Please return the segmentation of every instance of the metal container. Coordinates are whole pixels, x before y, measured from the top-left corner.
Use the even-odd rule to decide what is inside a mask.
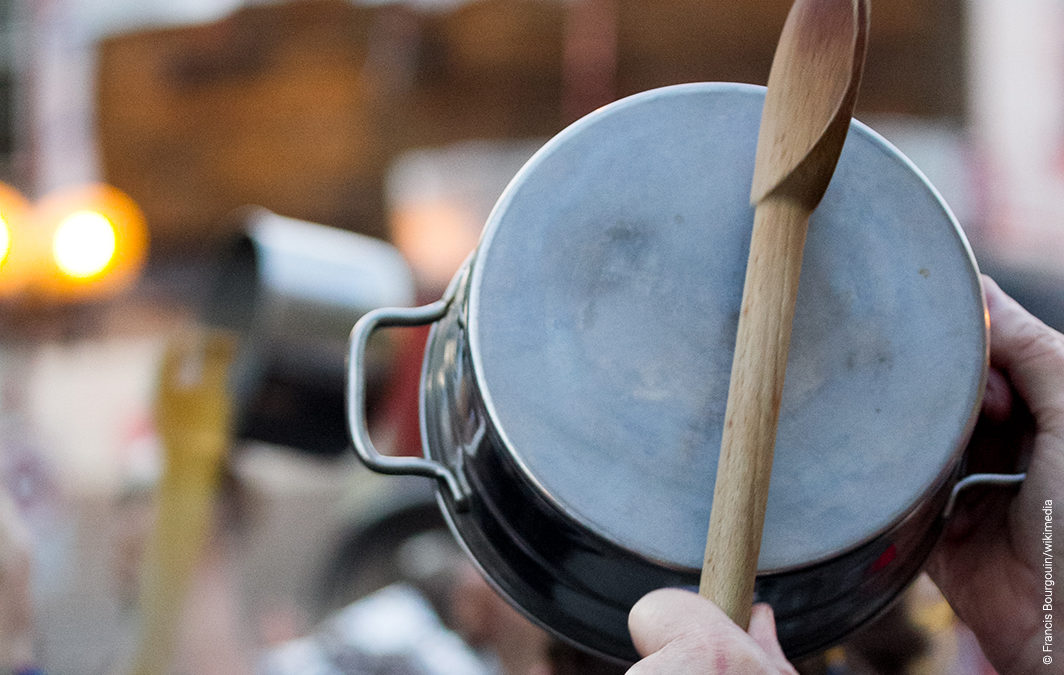
[[[352,332],[348,414],[358,453],[375,471],[436,477],[441,507],[454,532],[497,589],[532,619],[577,645],[620,660],[636,659],[625,622],[632,603],[654,587],[697,585],[707,530],[752,219],[749,193],[764,89],[750,85],[703,83],[660,88],[624,99],[588,115],[548,142],[516,175],[495,206],[478,247],[441,301],[422,308],[372,311]],[[987,330],[980,278],[966,239],[941,198],[912,164],[872,130],[855,121],[828,192],[811,220],[802,273],[756,587],[757,598],[774,606],[781,645],[793,657],[831,645],[881,611],[917,574],[932,547],[979,408],[987,369]],[[434,323],[422,376],[421,417],[425,459],[381,458],[372,447],[363,419],[363,348],[380,326]]]
[[[237,408],[237,432],[240,437],[283,445],[314,453],[332,455],[345,451],[348,445],[343,404],[347,337],[352,323],[373,308],[413,303],[413,276],[397,249],[384,241],[340,229],[283,216],[259,207],[249,207],[236,214],[241,232],[219,256],[199,318],[208,325],[233,331],[239,337],[237,357],[231,384]],[[376,383],[384,372],[389,353],[387,342],[375,341],[364,362],[367,378]]]

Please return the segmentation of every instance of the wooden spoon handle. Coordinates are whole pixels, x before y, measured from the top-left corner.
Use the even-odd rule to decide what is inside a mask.
[[[783,386],[803,252],[810,211],[806,207],[785,198],[769,196],[756,207],[723,430],[722,443],[699,593],[717,603],[744,630],[749,622]]]

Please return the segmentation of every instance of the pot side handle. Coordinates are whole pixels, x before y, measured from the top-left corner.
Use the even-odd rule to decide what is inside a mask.
[[[946,505],[942,514],[943,519],[949,519],[953,514],[960,493],[973,487],[982,485],[1001,486],[1018,485],[1026,479],[1026,472],[1013,474],[981,473],[971,474],[961,479],[953,486]]]
[[[468,495],[453,471],[437,461],[419,457],[396,457],[383,455],[375,447],[370,438],[365,412],[366,406],[365,354],[369,338],[376,329],[388,327],[406,327],[430,324],[442,318],[450,307],[452,297],[449,293],[443,299],[427,305],[411,308],[383,308],[372,310],[359,319],[351,331],[347,369],[348,373],[346,395],[348,429],[357,455],[368,468],[381,474],[422,476],[436,479],[447,489],[457,508],[461,508],[467,503]]]

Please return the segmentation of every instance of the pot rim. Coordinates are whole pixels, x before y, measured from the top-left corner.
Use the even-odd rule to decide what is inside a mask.
[[[460,270],[455,279],[466,273],[467,296],[464,310],[473,376],[488,415],[511,461],[520,469],[522,476],[545,499],[573,520],[580,523],[605,540],[612,541],[642,559],[673,569],[688,571],[690,567],[665,560],[659,556],[619,543],[590,523],[560,495],[549,489],[535,473],[518,450],[501,422],[491,388],[486,380],[479,330],[483,265],[478,264],[490,248],[514,193],[525,175],[535,169],[540,158],[554,147],[619,107],[636,104],[645,99],[690,91],[763,93],[766,89],[759,85],[725,82],[698,82],[666,86],[641,92],[616,101],[582,118],[560,132],[535,153],[512,179],[493,209],[467,269]],[[873,530],[843,546],[806,560],[759,570],[758,574],[775,574],[795,570],[843,555],[868,543],[895,528],[942,486],[955,478],[969,439],[979,415],[989,367],[989,320],[984,319],[980,339],[981,364],[979,378],[966,404],[967,418],[959,427],[954,446],[931,479],[914,495],[905,508]],[[865,136],[877,148],[912,174],[942,210],[952,228],[953,238],[968,261],[973,294],[982,304],[985,318],[985,297],[974,253],[958,222],[939,192],[913,162],[888,141],[865,124],[855,119],[850,131]]]

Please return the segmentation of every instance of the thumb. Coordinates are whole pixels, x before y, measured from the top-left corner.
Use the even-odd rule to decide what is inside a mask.
[[[666,588],[653,591],[642,598],[634,605],[629,615],[629,628],[638,652],[644,656],[660,651],[679,641],[699,640],[703,634],[722,633],[729,636],[733,633],[741,632],[716,605],[691,592],[677,589]]]
[[[751,628],[758,628],[756,637],[742,630],[715,604],[695,593],[676,589],[660,589],[647,594],[633,607],[629,616],[629,626],[635,646],[644,658],[628,671],[629,675],[659,675],[679,673],[774,672],[795,673],[776,641],[771,611],[765,605],[755,609],[756,623],[752,621]],[[768,643],[775,643],[771,650],[767,649]]]

